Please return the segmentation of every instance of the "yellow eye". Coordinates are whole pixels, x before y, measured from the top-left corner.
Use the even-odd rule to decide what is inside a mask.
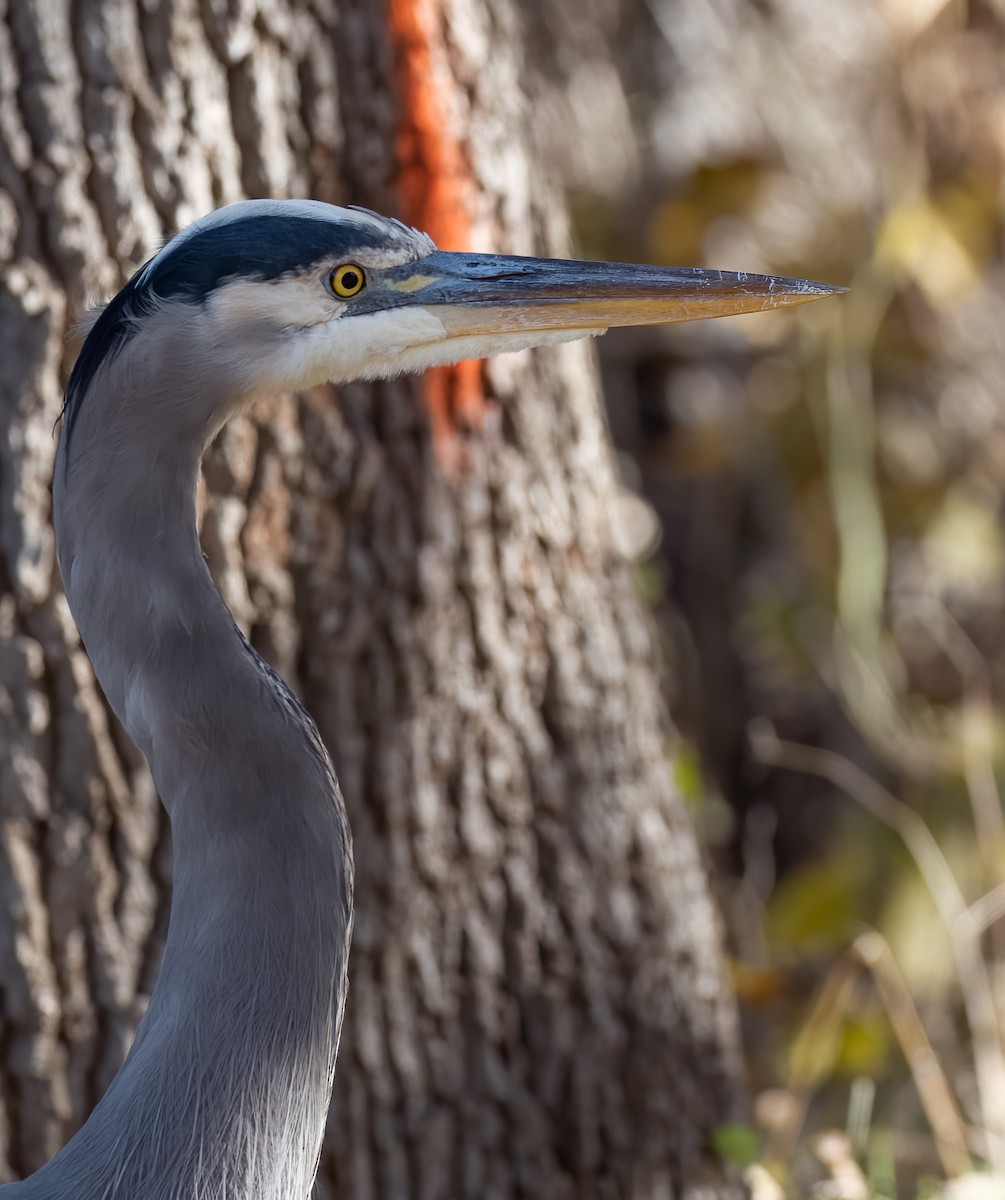
[[[333,271],[330,278],[331,288],[337,296],[347,298],[356,295],[363,287],[365,280],[363,269],[355,264],[344,264]]]

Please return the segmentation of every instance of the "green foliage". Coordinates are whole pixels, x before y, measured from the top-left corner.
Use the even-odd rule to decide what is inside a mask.
[[[850,1077],[865,1075],[874,1078],[882,1078],[888,1072],[892,1038],[888,1015],[880,1010],[852,1012],[844,1022],[841,1041],[834,1065],[835,1074]]]
[[[675,748],[672,760],[672,768],[675,785],[689,807],[698,807],[707,796],[708,792],[703,774],[701,760],[694,746],[689,743],[682,742]]]
[[[836,860],[812,863],[794,870],[779,883],[769,900],[765,916],[765,928],[768,938],[780,948],[801,953],[821,953],[845,945],[849,939],[856,921],[864,916],[859,865],[852,860]]]
[[[721,1160],[729,1165],[742,1168],[749,1166],[757,1160],[761,1152],[763,1144],[763,1137],[750,1127],[742,1124],[727,1124],[719,1127],[714,1131],[712,1140],[713,1148]]]

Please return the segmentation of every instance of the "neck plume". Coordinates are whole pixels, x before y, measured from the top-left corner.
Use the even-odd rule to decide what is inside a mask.
[[[101,685],[116,714],[146,756],[172,823],[174,878],[170,927],[160,976],[126,1062],[85,1125],[52,1161],[29,1180],[0,1189],[1,1197],[94,1200],[305,1200],[313,1184],[329,1103],[347,980],[347,959],[352,920],[352,860],[346,815],[331,763],[310,717],[241,636],[206,571],[195,529],[194,494],[203,439],[160,440],[155,447],[130,398],[104,390],[98,375],[77,421],[69,456],[64,438],[57,458],[54,503],[58,550],[68,600]],[[189,411],[213,399],[194,394],[182,398]]]

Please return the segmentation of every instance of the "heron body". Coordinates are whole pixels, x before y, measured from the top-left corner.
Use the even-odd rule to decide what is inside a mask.
[[[422,234],[372,213],[303,201],[249,201],[220,210],[178,235],[136,275],[94,321],[69,383],[52,490],[58,555],[68,602],[108,702],[148,761],[172,825],[174,876],[170,924],[160,976],[126,1061],[86,1123],[54,1159],[27,1180],[0,1188],[2,1200],[305,1200],[313,1186],[328,1109],[346,989],[353,907],[351,837],[332,765],[311,717],[241,635],[209,576],[196,534],[195,489],[204,449],[228,418],[263,393],[378,376],[602,332],[608,325],[660,323],[803,302],[836,289],[770,277],[441,252]]]

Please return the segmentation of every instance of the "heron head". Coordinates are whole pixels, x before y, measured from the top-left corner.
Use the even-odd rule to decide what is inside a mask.
[[[800,280],[716,271],[440,251],[424,233],[368,211],[308,201],[257,200],[234,204],[208,215],[175,237],[135,275],[94,322],[69,384],[66,408],[68,431],[92,382],[118,357],[156,335],[162,337],[161,366],[171,374],[182,356],[221,404],[221,413],[204,413],[206,429],[216,428],[235,402],[267,392],[378,377],[597,334],[613,326],[663,324],[799,304],[841,289]]]

